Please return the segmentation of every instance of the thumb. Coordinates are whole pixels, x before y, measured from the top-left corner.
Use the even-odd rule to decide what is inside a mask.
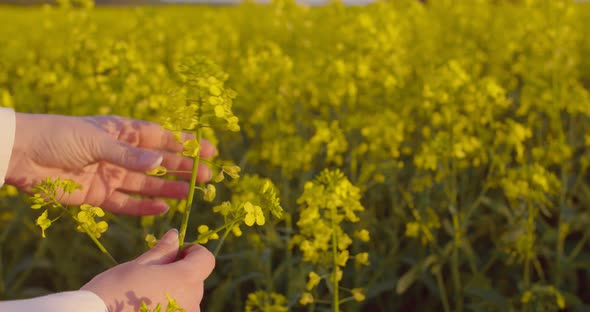
[[[176,259],[179,249],[178,232],[175,228],[167,232],[154,247],[140,256],[134,260],[138,263],[143,264],[155,265],[162,264],[167,264],[172,262]]]
[[[132,146],[126,143],[120,142],[109,137],[104,139],[103,139],[98,149],[97,154],[98,159],[103,160],[133,171],[146,171],[151,170],[160,165],[163,159],[162,154],[153,151]]]

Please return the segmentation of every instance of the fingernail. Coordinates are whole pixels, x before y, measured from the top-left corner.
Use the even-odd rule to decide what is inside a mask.
[[[176,229],[172,229],[165,233],[161,240],[166,240],[167,242],[171,240],[176,240],[178,237],[178,230]]]
[[[208,168],[207,167],[206,173],[207,181],[211,180],[212,176],[212,170]]]
[[[162,155],[157,154],[144,152],[140,157],[139,160],[139,166],[144,167],[151,169],[153,169],[160,165],[162,163],[163,159]]]

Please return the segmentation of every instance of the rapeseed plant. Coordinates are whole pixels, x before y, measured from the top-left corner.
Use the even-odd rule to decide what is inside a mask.
[[[172,202],[169,214],[135,221],[103,216],[86,207],[99,233],[101,221],[109,221],[109,231],[128,234],[136,249],[121,249],[109,234],[99,237],[127,258],[145,246],[139,238],[175,225],[175,217],[199,207],[200,217],[194,228],[187,225],[187,235],[196,237],[191,243],[223,244],[231,262],[216,272],[204,304],[212,310],[236,310],[269,308],[311,310],[334,306],[334,276],[341,274],[339,300],[349,300],[342,310],[408,311],[418,301],[424,310],[484,310],[519,311],[581,309],[588,296],[583,291],[590,217],[585,208],[590,202],[588,181],[590,129],[589,61],[588,6],[570,1],[421,1],[406,0],[375,3],[364,7],[347,7],[338,3],[312,8],[281,0],[264,7],[249,3],[227,8],[143,8],[123,12],[105,8],[85,9],[79,4],[66,9],[0,10],[0,104],[22,111],[80,115],[116,114],[160,122],[175,131],[196,133],[198,127],[233,164],[199,159],[215,171],[211,184],[194,185],[193,201]],[[6,268],[0,268],[0,294],[22,297],[28,274],[13,257],[43,255],[42,245],[26,253],[21,246],[35,244],[21,210],[0,212],[0,224]],[[328,200],[296,200],[319,191],[321,183],[314,179],[326,168],[338,168],[363,198],[359,222],[342,221],[334,232],[330,218],[321,217]],[[79,275],[49,253],[57,273],[50,276],[55,285],[73,286]],[[266,180],[273,181],[271,189],[281,196],[282,222],[260,197]],[[50,208],[40,221],[47,235],[72,227],[66,222],[52,222],[60,209]],[[203,55],[224,68],[228,75],[191,69],[194,55]],[[57,252],[74,252],[94,260],[93,250],[70,250],[51,240],[42,240]],[[184,142],[187,157],[198,157],[198,140]],[[19,206],[18,197],[2,197],[7,206]],[[198,105],[208,106],[206,114],[197,119]],[[153,175],[177,174],[160,168]],[[332,232],[340,239],[333,253]],[[227,85],[241,95],[235,100]],[[38,26],[42,32],[21,32]],[[228,175],[233,181],[216,185]],[[15,272],[20,282],[5,272]]]

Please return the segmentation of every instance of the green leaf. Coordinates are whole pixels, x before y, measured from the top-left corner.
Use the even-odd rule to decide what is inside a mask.
[[[492,303],[497,307],[499,311],[507,311],[509,307],[508,300],[496,290],[489,288],[469,288],[465,287],[465,295],[472,297],[472,301],[484,301],[487,303]]]
[[[414,266],[414,267],[402,275],[399,279],[396,286],[396,293],[398,294],[402,294],[415,282],[417,273],[417,266]]]

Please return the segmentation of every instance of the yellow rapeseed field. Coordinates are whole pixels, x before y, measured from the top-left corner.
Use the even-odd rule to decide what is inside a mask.
[[[288,0],[259,5],[250,2],[231,6],[95,7],[90,0],[61,0],[57,6],[29,7],[0,6],[0,105],[21,112],[81,115],[113,114],[154,121],[173,131],[190,131],[215,143],[220,153],[214,161],[201,160],[216,173],[211,184],[194,184],[194,196],[172,204],[166,215],[136,218],[112,215],[88,204],[80,207],[51,207],[46,200],[56,188],[75,192],[76,181],[46,180],[30,195],[4,186],[0,200],[0,299],[14,299],[79,288],[93,276],[118,262],[134,259],[169,228],[181,228],[181,239],[206,246],[217,255],[216,270],[207,281],[202,311],[586,311],[590,310],[590,21],[590,5],[562,0],[438,0],[434,1],[390,0],[357,7],[334,2],[322,7],[305,7]],[[183,154],[198,161],[199,140],[188,140]],[[55,221],[50,217],[60,209],[72,209],[74,218]],[[166,167],[149,174],[167,175]]]

